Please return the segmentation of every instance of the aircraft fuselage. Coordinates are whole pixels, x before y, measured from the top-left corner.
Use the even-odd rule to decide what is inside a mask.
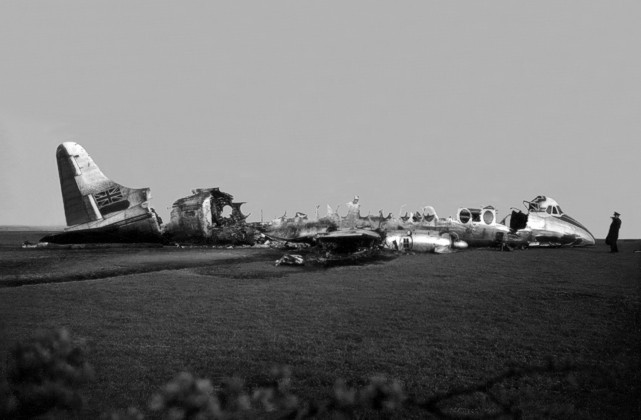
[[[559,215],[555,215],[537,211],[529,213],[526,228],[516,231],[518,235],[527,239],[531,246],[591,246],[595,245],[595,238],[584,226],[571,217],[565,214]]]
[[[527,246],[527,240],[511,231],[507,226],[497,222],[496,211],[493,207],[488,206],[481,208],[460,208],[457,212],[456,218],[439,219],[436,217],[426,229],[435,230],[442,234],[447,233],[451,235],[454,241],[464,241],[471,247],[498,247],[507,246],[513,248],[521,248]]]
[[[531,201],[523,201],[527,209],[527,214],[517,210],[512,211],[510,222],[510,228],[527,241],[531,247],[543,246],[555,247],[566,246],[595,246],[595,238],[585,226],[563,212],[558,204],[554,199],[541,195],[536,197]]]

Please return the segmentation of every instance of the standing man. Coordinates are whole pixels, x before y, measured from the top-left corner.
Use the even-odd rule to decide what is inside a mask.
[[[605,240],[606,245],[610,245],[611,251],[609,252],[614,253],[618,252],[617,242],[620,228],[621,224],[620,215],[619,213],[615,211],[613,216],[611,217],[612,219],[608,234]]]

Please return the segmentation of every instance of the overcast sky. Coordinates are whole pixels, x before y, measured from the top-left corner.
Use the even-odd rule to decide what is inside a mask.
[[[55,155],[57,145],[67,140],[81,143],[108,177],[127,187],[151,187],[152,205],[166,219],[173,201],[190,194],[191,188],[216,187],[235,196],[252,221],[301,211],[313,215],[317,205],[342,205],[359,194],[363,213],[411,211],[431,204],[441,217],[454,216],[458,207],[496,206],[500,218],[539,194],[556,198],[563,210],[587,226],[599,238],[605,237],[613,210],[621,212],[623,238],[641,238],[640,196],[641,118],[641,4],[637,1],[436,2],[426,1],[124,1],[2,1],[0,12],[0,224],[65,225]]]

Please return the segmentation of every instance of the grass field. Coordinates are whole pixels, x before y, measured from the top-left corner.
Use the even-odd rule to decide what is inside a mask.
[[[11,343],[32,336],[36,331],[66,326],[74,335],[85,338],[97,379],[86,389],[87,404],[78,418],[94,418],[104,411],[131,406],[145,408],[151,395],[182,370],[217,381],[232,375],[242,376],[250,386],[260,383],[273,365],[290,365],[294,374],[293,391],[305,399],[329,396],[336,378],[343,378],[351,384],[362,385],[375,373],[400,380],[408,394],[419,397],[483,382],[513,366],[537,365],[547,359],[570,360],[580,365],[570,382],[560,375],[535,375],[501,385],[529,418],[541,418],[547,409],[570,418],[639,418],[641,414],[641,254],[631,252],[641,248],[641,241],[622,241],[620,255],[608,254],[604,245],[586,249],[529,250],[509,253],[481,249],[442,255],[406,255],[376,264],[319,269],[272,266],[279,253],[257,250],[133,250],[55,251],[0,249],[0,357],[4,361]],[[64,264],[74,268],[67,273],[79,281],[106,267],[121,267],[111,277],[64,283]],[[55,269],[55,283],[5,287],[23,271],[25,277],[43,280]],[[452,406],[478,413],[483,405],[473,399],[452,402]]]

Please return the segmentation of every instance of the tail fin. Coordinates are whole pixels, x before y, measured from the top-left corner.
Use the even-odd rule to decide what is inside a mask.
[[[110,214],[115,213],[146,202],[149,198],[149,188],[135,189],[125,187],[107,178],[82,146],[73,142],[66,142],[57,147],[56,156],[67,225],[72,226],[102,220]]]

